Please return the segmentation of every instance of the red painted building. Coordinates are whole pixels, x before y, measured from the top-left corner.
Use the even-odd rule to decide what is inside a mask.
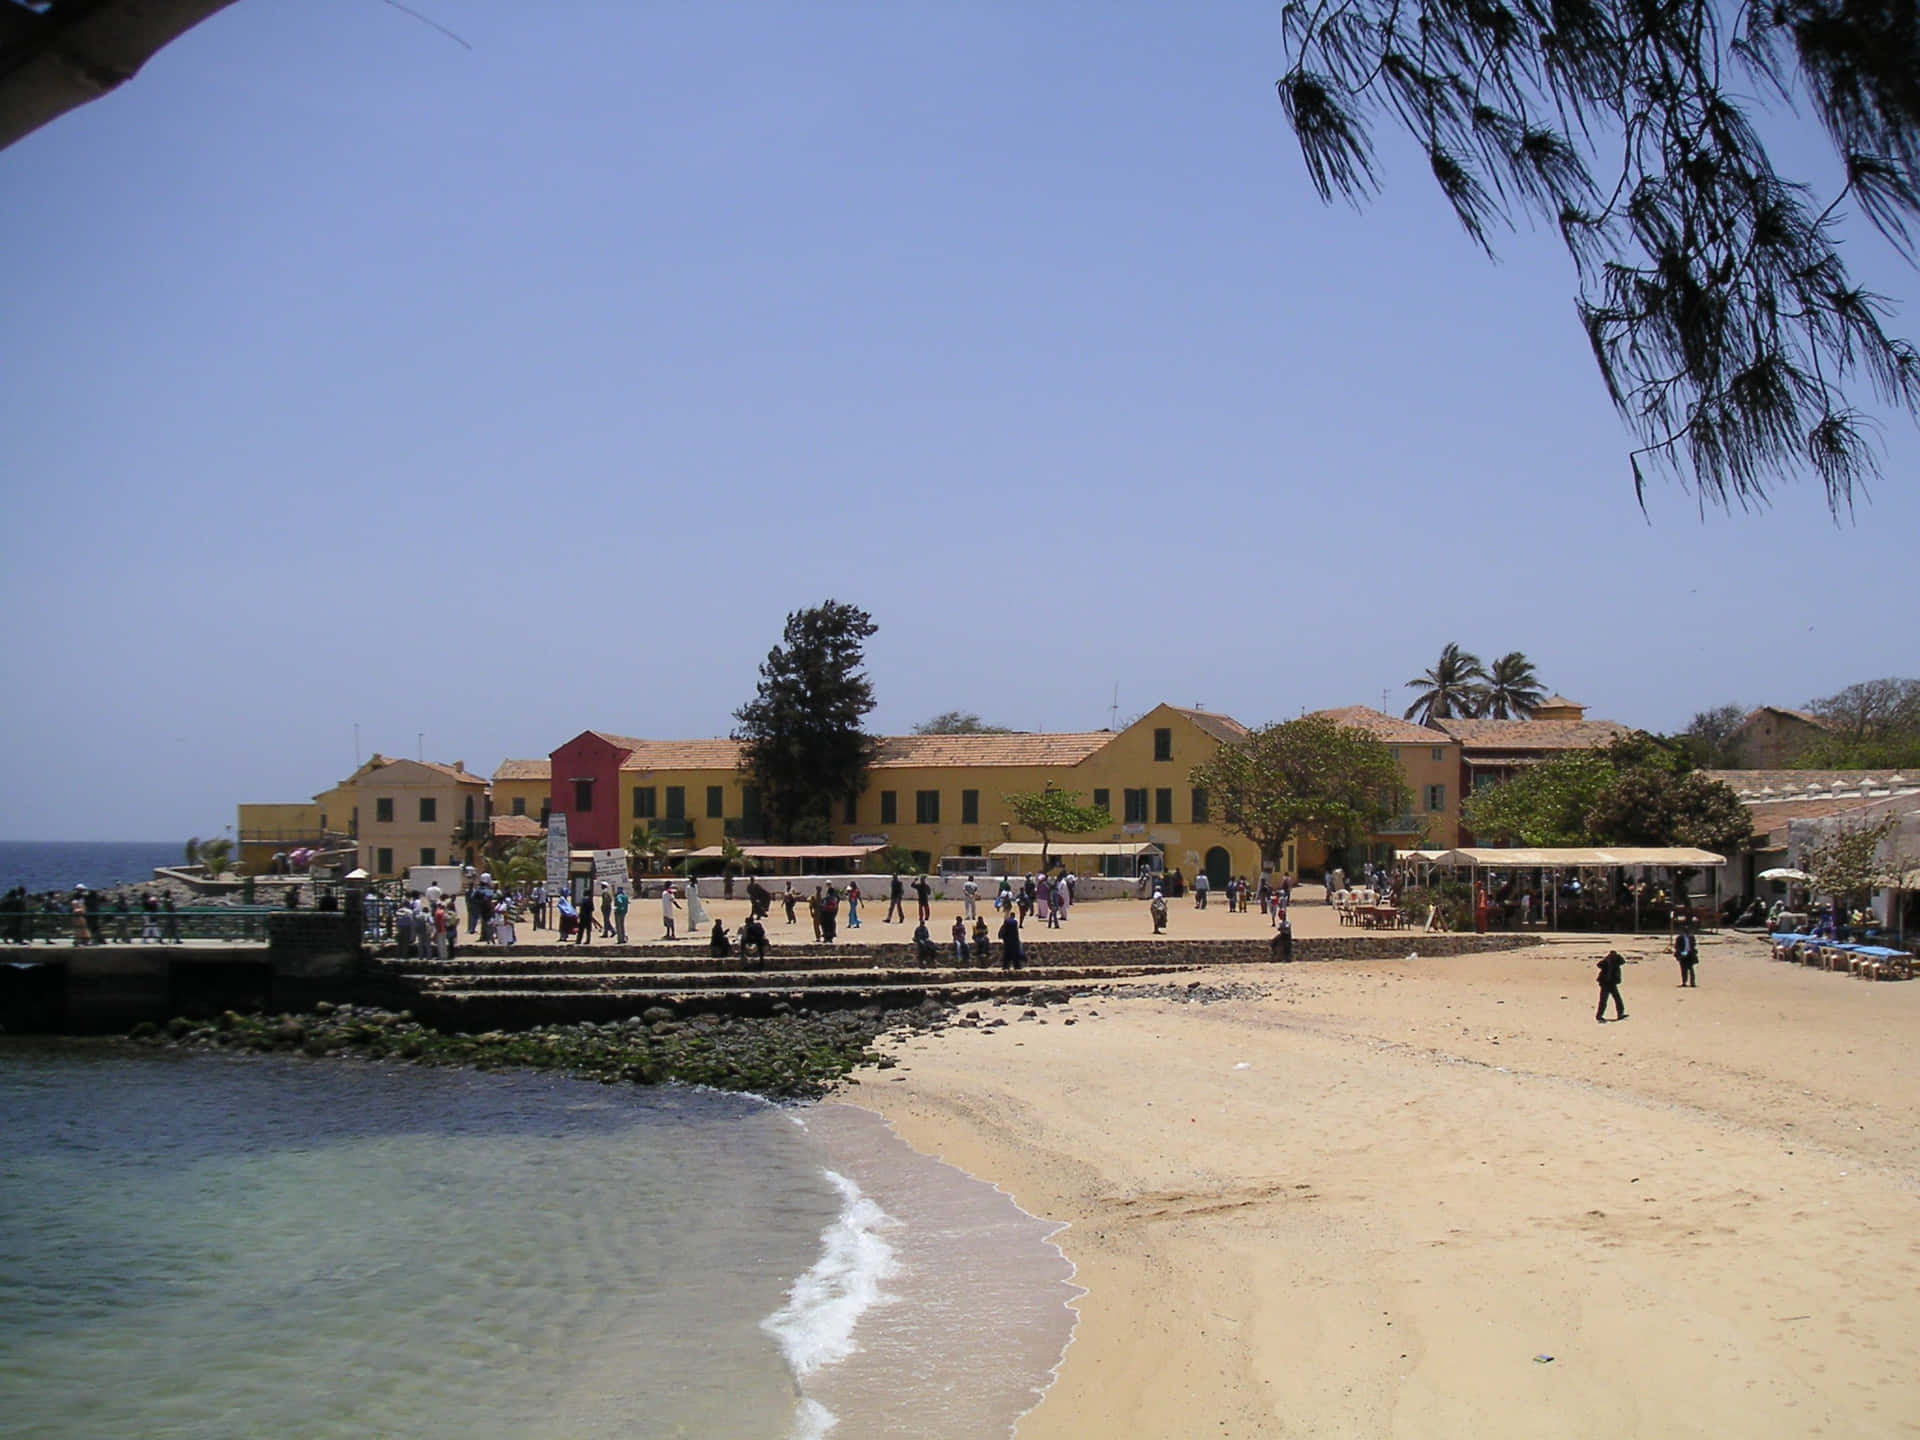
[[[576,850],[621,848],[626,842],[621,830],[619,777],[622,763],[634,752],[631,744],[590,729],[551,752],[552,812],[566,815],[569,847]]]

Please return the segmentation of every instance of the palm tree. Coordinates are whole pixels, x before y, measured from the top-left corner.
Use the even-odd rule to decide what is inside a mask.
[[[1528,720],[1545,698],[1545,691],[1538,681],[1534,666],[1522,652],[1510,652],[1495,661],[1483,693],[1482,715],[1489,718]]]
[[[510,886],[524,884],[530,885],[544,880],[546,871],[546,840],[541,837],[529,837],[515,843],[495,865],[496,874],[502,883]]]
[[[1404,718],[1432,727],[1437,721],[1452,718],[1470,718],[1478,713],[1483,693],[1482,684],[1488,677],[1480,658],[1462,650],[1456,643],[1448,642],[1435,666],[1405,685],[1419,692],[1417,700],[1404,712]]]
[[[636,869],[641,873],[655,873],[662,868],[672,846],[667,837],[654,831],[643,821],[633,826],[627,849],[636,862]]]

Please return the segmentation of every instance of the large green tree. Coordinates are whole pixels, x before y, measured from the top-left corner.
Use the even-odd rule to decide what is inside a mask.
[[[1106,808],[1081,805],[1079,792],[1057,790],[1050,785],[1041,791],[1007,794],[1005,799],[1016,823],[1037,833],[1042,844],[1041,871],[1046,870],[1050,863],[1050,845],[1053,835],[1082,835],[1108,827],[1111,823],[1111,814]]]
[[[1489,677],[1478,655],[1463,651],[1457,643],[1449,642],[1433,667],[1405,683],[1405,687],[1416,690],[1416,698],[1403,714],[1405,718],[1431,727],[1437,720],[1478,715],[1484,698],[1484,684]]]
[[[867,611],[829,599],[820,605],[788,614],[781,643],[772,648],[761,666],[755,697],[735,712],[734,738],[742,744],[742,767],[759,787],[769,830],[785,843],[825,840],[830,834],[833,805],[862,790],[874,743],[863,731],[864,717],[875,707],[872,685],[863,670],[863,645],[877,631]]]
[[[1827,722],[1831,732],[1813,739],[1791,762],[1795,767],[1819,769],[1920,769],[1920,679],[1885,678],[1851,685],[1835,694],[1810,701],[1807,708]]]
[[[1691,846],[1729,855],[1744,847],[1751,835],[1749,814],[1732,789],[1695,769],[1689,746],[1637,733],[1620,739],[1603,751],[1575,751],[1526,769],[1511,779],[1472,794],[1463,805],[1463,823],[1478,839],[1548,847],[1592,845]]]
[[[1281,11],[1288,67],[1277,88],[1319,194],[1359,202],[1378,188],[1372,128],[1383,115],[1412,139],[1461,225],[1488,253],[1493,226],[1533,217],[1558,230],[1577,272],[1579,314],[1610,399],[1639,437],[1629,468],[1642,499],[1650,467],[1675,475],[1706,504],[1747,507],[1764,501],[1773,483],[1812,472],[1838,514],[1878,468],[1870,400],[1920,414],[1920,352],[1882,328],[1888,304],[1855,282],[1842,258],[1842,221],[1856,210],[1911,259],[1910,223],[1920,212],[1920,8],[1905,0],[1292,0]],[[1806,110],[1818,117],[1839,157],[1838,180],[1825,195],[1776,168],[1758,112]]]
[[[1688,748],[1695,763],[1706,768],[1728,769],[1737,767],[1738,756],[1730,743],[1748,711],[1738,704],[1726,704],[1696,713],[1678,739]]]
[[[1277,864],[1288,839],[1310,832],[1335,845],[1368,835],[1403,810],[1409,795],[1389,747],[1362,729],[1341,726],[1324,717],[1311,715],[1255,729],[1242,739],[1223,743],[1208,761],[1191,769],[1190,784],[1205,791],[1223,826],[1256,842],[1265,861]]]

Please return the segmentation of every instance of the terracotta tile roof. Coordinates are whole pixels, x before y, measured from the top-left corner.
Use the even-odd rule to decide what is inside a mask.
[[[1436,727],[1458,740],[1469,755],[1475,751],[1498,751],[1504,753],[1537,752],[1604,748],[1615,739],[1632,733],[1632,727],[1609,721],[1515,721],[1468,719],[1445,719],[1436,721]]]
[[[1829,730],[1833,727],[1826,719],[1804,711],[1779,706],[1759,706],[1745,714],[1735,732],[1742,730],[1765,714],[1773,714],[1788,717],[1824,730]]]
[[[376,757],[384,762],[376,767],[370,766],[365,773],[377,773],[377,770],[404,764],[427,770],[462,783],[473,783],[483,786],[487,783],[486,778],[471,771],[462,770],[439,762],[427,762],[407,759],[403,757]]]
[[[1389,744],[1440,745],[1456,743],[1451,736],[1437,729],[1431,729],[1363,705],[1354,705],[1311,712],[1316,716],[1330,720],[1340,726],[1360,729]]]
[[[1233,742],[1246,738],[1249,733],[1248,728],[1232,717],[1218,713],[1183,707],[1168,707],[1204,731],[1222,742]]]
[[[1579,709],[1584,711],[1585,707],[1582,703],[1573,701],[1556,692],[1539,702],[1538,708],[1547,709],[1566,708]]]
[[[631,752],[621,763],[621,771],[706,770],[733,770],[739,768],[741,748],[738,742],[727,738],[684,740],[651,740],[603,735],[606,739]]]
[[[539,837],[546,832],[537,819],[523,815],[499,815],[491,819],[491,833],[495,838],[518,839]]]
[[[1789,822],[1825,818],[1858,812],[1862,820],[1876,819],[1887,814],[1920,811],[1920,794],[1864,796],[1855,794],[1824,798],[1802,798],[1754,801],[1749,799],[1746,804],[1754,831],[1767,837],[1765,848],[1784,848],[1788,842]]]
[[[495,781],[547,780],[551,778],[551,761],[546,758],[534,759],[504,759],[491,777]]]
[[[1073,766],[1092,756],[1115,738],[1113,732],[1097,732],[903,736],[881,738],[872,768],[1000,766]]]

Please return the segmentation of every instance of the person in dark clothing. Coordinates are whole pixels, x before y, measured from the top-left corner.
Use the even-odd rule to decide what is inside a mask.
[[[723,921],[715,918],[709,942],[710,957],[723,958],[731,955],[732,947]]]
[[[751,953],[756,961],[763,964],[766,958],[768,942],[765,926],[758,916],[750,916],[739,931],[739,940],[741,955],[744,960]]]
[[[922,964],[930,965],[936,962],[938,952],[926,924],[922,922],[917,925],[912,936],[916,956]]]
[[[172,894],[168,892],[163,897],[162,908],[165,919],[166,943],[182,943],[177,912],[177,907]]]
[[[891,876],[889,891],[889,905],[883,923],[891,923],[897,919],[904,921],[904,884],[897,872]]]
[[[1698,958],[1697,942],[1690,927],[1683,926],[1675,936],[1673,951],[1681,972],[1681,987],[1696,988],[1695,969]]]
[[[832,944],[837,936],[837,927],[840,902],[840,893],[836,887],[828,885],[821,906],[820,921],[821,937],[824,943]]]
[[[917,898],[918,919],[923,924],[931,919],[930,904],[930,886],[926,876],[920,875],[913,883],[913,889]]]
[[[1293,957],[1293,935],[1290,921],[1283,914],[1270,942],[1272,958],[1280,962],[1291,962]]]
[[[1599,1001],[1596,1011],[1596,1020],[1604,1022],[1606,1002],[1611,997],[1616,1010],[1615,1020],[1622,1020],[1627,1018],[1619,987],[1622,979],[1624,959],[1617,951],[1610,950],[1597,964],[1597,980],[1599,987]]]
[[[1019,922],[1010,912],[1000,926],[998,934],[1001,945],[1001,962],[1003,970],[1022,968],[1024,960]]]

